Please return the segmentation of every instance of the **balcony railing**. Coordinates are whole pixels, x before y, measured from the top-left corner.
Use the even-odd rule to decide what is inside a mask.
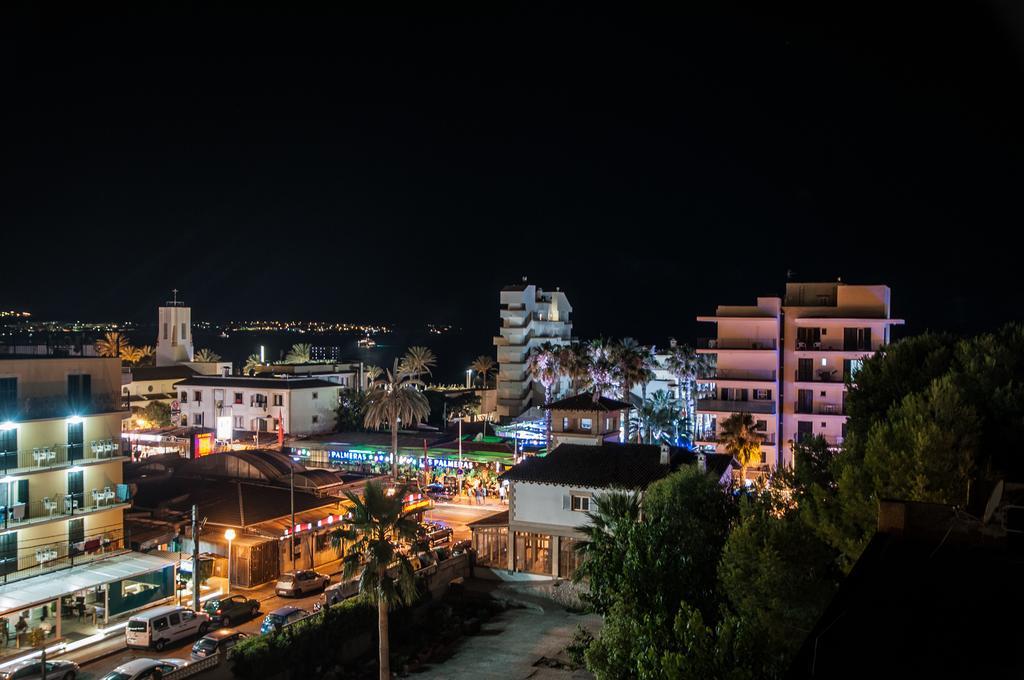
[[[15,451],[0,451],[0,470],[7,474],[14,474],[20,472],[34,472],[51,468],[66,466],[80,460],[90,461],[117,457],[123,455],[122,444],[118,437],[85,442],[77,456],[72,461],[70,457],[71,445],[59,443]]]
[[[717,349],[726,350],[773,350],[777,349],[777,342],[775,338],[759,339],[760,340],[739,338],[735,339],[712,339],[700,339],[696,344],[696,349],[706,349],[713,350]]]
[[[747,370],[741,369],[734,369],[720,368],[708,376],[704,379],[715,380],[744,380],[774,382],[777,376],[776,371],[765,369],[761,370],[751,369]]]
[[[764,414],[774,414],[776,410],[776,406],[774,401],[749,401],[733,400],[711,399],[702,399],[697,402],[697,411],[735,412],[757,413]]]
[[[825,342],[827,341],[801,341],[797,340],[795,344],[796,351],[817,351],[834,352],[856,352],[871,353],[878,350],[869,346],[865,346],[861,343]]]
[[[794,380],[797,382],[838,383],[844,383],[846,378],[842,372],[835,369],[825,370],[820,369],[815,371],[802,371],[798,369],[794,371]]]
[[[115,508],[128,506],[127,499],[118,500],[116,486],[99,489],[92,489],[85,493],[57,495],[23,503],[13,503],[6,507],[0,505],[0,525],[5,530],[15,530],[57,520],[83,516]],[[123,495],[127,495],[127,486],[123,486]]]
[[[0,420],[29,420],[66,417],[77,415],[82,416],[121,411],[125,410],[121,394],[96,394],[84,399],[70,399],[64,396],[25,397],[0,405]]]
[[[128,543],[124,531],[119,529],[85,535],[81,541],[57,541],[50,543],[41,543],[33,541],[33,545],[26,547],[20,547],[15,551],[0,553],[0,582],[7,583],[103,559],[125,552],[125,547]]]
[[[709,434],[701,435],[696,437],[695,441],[703,443],[720,443],[724,441],[721,435],[717,433],[711,433]],[[765,446],[772,446],[776,445],[776,435],[773,433],[765,433],[761,444]]]
[[[842,404],[814,402],[812,403],[802,403],[798,401],[794,403],[794,411],[798,414],[821,415],[845,415],[845,410]]]

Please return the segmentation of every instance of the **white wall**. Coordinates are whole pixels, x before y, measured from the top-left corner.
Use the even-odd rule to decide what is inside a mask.
[[[608,492],[608,490],[589,487],[573,487],[514,481],[514,515],[510,521],[561,526],[567,529],[573,529],[578,526],[589,523],[585,512],[575,512],[569,509],[563,509],[564,498],[574,493],[595,496]]]

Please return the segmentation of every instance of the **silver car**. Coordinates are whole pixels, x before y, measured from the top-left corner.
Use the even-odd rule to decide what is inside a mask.
[[[281,575],[275,586],[275,593],[280,596],[301,596],[324,589],[331,582],[331,577],[311,570],[298,570],[300,571],[286,573]]]
[[[164,676],[186,665],[187,661],[172,658],[160,659],[141,658],[133,660],[121,665],[100,678],[100,680],[147,680],[152,678],[154,670],[159,669]]]
[[[40,680],[43,676],[43,664],[38,658],[19,663],[0,671],[0,680]],[[48,680],[73,680],[79,671],[79,665],[69,661],[57,660],[46,662],[46,676]]]

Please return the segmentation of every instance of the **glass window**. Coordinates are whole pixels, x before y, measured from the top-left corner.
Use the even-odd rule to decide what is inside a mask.
[[[579,495],[573,494],[571,497],[571,510],[579,512],[589,512],[590,508],[590,502],[591,500],[589,496]]]
[[[243,402],[243,393],[241,392],[235,392],[234,395],[234,404],[241,405]]]
[[[568,431],[569,429],[569,418],[567,417],[563,417],[562,422],[562,430],[564,431]]]
[[[169,621],[170,625],[176,626],[181,623],[181,616],[177,613],[173,613],[169,615]]]
[[[180,403],[187,403],[188,401],[188,395],[187,391],[182,391],[179,396],[180,396]]]
[[[567,579],[572,578],[576,571],[581,561],[581,555],[577,552],[576,547],[579,542],[575,539],[567,537],[559,537],[559,577]]]
[[[580,429],[588,431],[592,429],[592,419],[588,418],[581,418],[580,423]]]
[[[523,532],[515,532],[515,562],[516,570],[530,573],[551,575],[550,535]]]

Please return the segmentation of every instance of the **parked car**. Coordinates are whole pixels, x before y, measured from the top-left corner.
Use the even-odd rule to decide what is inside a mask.
[[[418,531],[418,537],[420,541],[427,543],[430,548],[447,543],[451,540],[454,531],[448,526],[437,522],[425,521],[420,524]]]
[[[453,543],[450,547],[452,556],[457,556],[469,551],[472,547],[472,542],[469,540],[463,540]]]
[[[250,618],[255,618],[259,612],[260,605],[258,601],[238,594],[228,595],[208,600],[204,606],[206,613],[210,615],[213,625],[229,627],[235,622]]]
[[[286,606],[277,609],[268,614],[264,619],[261,625],[260,634],[268,634],[274,632],[285,625],[309,616],[309,612],[303,609],[293,606]]]
[[[158,669],[165,675],[186,665],[187,661],[180,659],[156,659],[142,658],[133,660],[119,666],[100,678],[100,680],[148,680],[152,677],[154,670]]]
[[[276,593],[280,596],[300,596],[326,588],[330,583],[332,577],[309,570],[301,570],[294,572],[289,572],[281,575],[275,586]]]
[[[38,659],[31,659],[19,663],[0,671],[0,680],[40,680],[43,676],[43,663]],[[57,660],[46,662],[46,676],[48,680],[73,680],[80,669],[78,664],[69,661]]]
[[[153,648],[161,652],[168,644],[190,637],[205,635],[210,626],[210,616],[205,612],[196,612],[191,609],[175,605],[170,605],[143,611],[130,618],[125,629],[126,645],[130,648]]]
[[[359,578],[353,578],[348,580],[333,584],[325,588],[323,596],[323,604],[329,606],[333,605],[358,594],[359,590]]]
[[[206,635],[198,640],[192,647],[191,656],[192,660],[199,660],[216,654],[220,652],[226,652],[234,647],[239,642],[249,636],[233,628],[221,628]]]

